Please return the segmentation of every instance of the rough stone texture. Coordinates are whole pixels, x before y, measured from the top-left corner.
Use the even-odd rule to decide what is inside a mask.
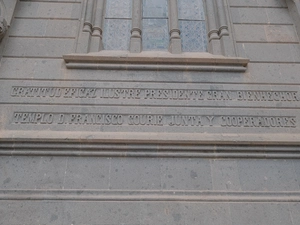
[[[158,66],[150,70],[98,69],[67,69],[63,56],[74,53],[81,40],[83,1],[79,0],[26,0],[18,1],[8,32],[0,44],[0,225],[76,224],[97,225],[111,224],[146,225],[174,224],[183,225],[201,224],[210,225],[300,225],[300,88],[300,59],[299,36],[289,0],[227,0],[230,22],[227,27],[234,44],[233,50],[225,41],[215,46],[221,52],[220,46],[231,48],[238,62],[238,57],[250,59],[245,72],[194,71],[190,69],[172,70],[177,64],[171,64],[169,70],[161,70]],[[219,60],[230,62],[225,56],[213,56]],[[143,60],[141,68],[152,61]],[[83,41],[81,47],[86,47]]]

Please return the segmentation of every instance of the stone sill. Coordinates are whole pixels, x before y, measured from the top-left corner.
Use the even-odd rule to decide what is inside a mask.
[[[197,71],[220,72],[244,72],[247,70],[247,66],[249,59],[233,57],[226,57],[218,55],[213,55],[209,53],[192,53],[172,54],[168,52],[159,52],[151,51],[139,53],[131,53],[127,51],[101,51],[96,53],[80,54],[68,54],[63,56],[66,63],[66,67],[70,69],[84,69],[119,70],[149,70],[172,71]]]

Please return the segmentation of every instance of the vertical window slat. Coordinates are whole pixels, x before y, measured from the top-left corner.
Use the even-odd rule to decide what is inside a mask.
[[[168,49],[169,38],[168,19],[168,4],[167,0],[143,0],[143,20],[142,25],[143,29],[142,33],[143,51],[167,51]]]
[[[203,52],[207,51],[207,33],[205,17],[204,5],[202,0],[178,0],[179,16],[179,22],[181,33],[182,44],[182,48],[183,52]]]
[[[166,19],[143,19],[143,50],[147,51],[151,50],[162,51],[167,51],[168,47],[169,40],[168,27],[168,20]]]
[[[105,22],[103,35],[104,49],[107,50],[129,50],[130,36],[131,27],[132,21],[131,23],[132,9],[132,0],[106,0],[106,7]]]
[[[143,18],[167,18],[168,16],[168,7],[167,0],[143,0]]]

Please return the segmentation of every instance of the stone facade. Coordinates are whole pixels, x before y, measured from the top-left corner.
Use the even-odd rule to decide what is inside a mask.
[[[89,22],[89,0],[0,0],[0,11],[0,57],[0,225],[35,225],[42,224],[65,225],[69,224],[102,225],[106,224],[151,225],[167,224],[190,225],[198,224],[215,225],[300,225],[300,44],[300,0],[204,0],[207,28],[208,51],[200,53],[182,52],[178,44],[180,39],[176,15],[172,14],[169,24],[170,41],[169,52],[142,51],[142,30],[139,11],[141,2],[133,0],[132,32],[128,39],[130,48],[126,51],[105,51],[102,42],[103,28],[100,23]],[[90,7],[91,18],[103,18],[101,11],[105,1],[97,0],[97,8]],[[170,11],[174,10],[176,1],[168,0]]]

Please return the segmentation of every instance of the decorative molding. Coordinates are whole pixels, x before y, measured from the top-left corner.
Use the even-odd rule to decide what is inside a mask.
[[[132,26],[129,51],[107,51],[103,50],[102,35],[102,31],[105,0],[85,0],[83,3],[83,9],[81,21],[81,30],[77,42],[75,54],[64,55],[63,57],[66,63],[66,67],[70,69],[88,69],[111,70],[149,70],[172,71],[197,71],[220,72],[238,72],[242,73],[246,71],[249,60],[244,58],[238,58],[236,54],[234,42],[231,36],[228,20],[228,8],[227,1],[220,0],[204,1],[206,10],[208,27],[208,34],[209,42],[208,47],[209,53],[182,53],[181,44],[180,32],[178,24],[178,8],[177,0],[168,0],[169,10],[171,12],[169,16],[169,31],[170,35],[169,52],[151,52],[153,51],[142,52],[142,0],[133,0],[132,22]]]
[[[15,9],[17,5],[18,1],[19,0],[0,0],[1,1],[4,3],[5,7],[6,15],[5,15],[8,27],[10,27],[10,25],[12,21]]]
[[[288,7],[291,17],[293,18],[297,33],[298,33],[298,36],[300,36],[300,0],[288,0],[286,1],[288,6]]]
[[[86,0],[83,4],[83,9],[81,21],[82,21],[82,25],[80,33],[77,41],[76,52],[81,53],[97,52],[104,49],[103,48],[102,36],[103,30],[103,20],[105,0]]]
[[[2,140],[0,144],[0,156],[59,156],[82,157],[135,157],[154,158],[152,157],[167,158],[230,158],[275,159],[300,159],[300,145],[260,145],[258,144],[246,145],[204,144],[171,144],[131,143],[91,143],[87,141],[78,142],[78,141],[67,142],[51,141],[21,141],[6,141]]]
[[[230,24],[228,18],[228,5],[226,0],[204,0],[206,8],[207,19],[208,29],[208,49],[210,53],[218,55],[222,55],[230,57],[235,57],[236,55],[235,51],[234,42],[231,37],[232,33],[231,34],[229,30]]]
[[[102,34],[103,32],[103,23],[104,5],[104,0],[96,0],[98,1],[94,2],[94,6],[95,10],[93,20],[91,37],[90,50],[90,52],[97,52],[103,50]]]
[[[6,33],[8,29],[6,14],[6,8],[3,1],[1,0],[0,1],[0,41],[2,40]]]
[[[0,190],[0,200],[17,200],[22,201],[26,200],[30,201],[35,200],[46,200],[69,201],[132,201],[130,202],[139,201],[157,201],[170,202],[174,201],[179,202],[268,202],[266,203],[275,202],[300,202],[300,191],[286,192],[263,192],[221,191],[181,191],[173,190],[169,191],[157,190],[144,190],[140,191],[136,190],[79,190],[73,189],[75,190]]]
[[[63,57],[66,63],[67,68],[72,69],[91,69],[124,70],[151,70],[184,71],[200,71],[223,72],[245,72],[249,61],[248,59],[242,58],[227,57],[209,54],[210,53],[191,53],[173,54],[166,52],[153,52],[155,51],[144,52],[137,54],[124,51],[102,51],[100,52],[91,54],[72,54],[64,55]]]

